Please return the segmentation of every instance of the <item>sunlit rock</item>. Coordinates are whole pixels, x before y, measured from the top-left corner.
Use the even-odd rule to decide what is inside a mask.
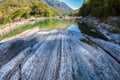
[[[104,50],[107,52],[120,63],[120,45],[110,42],[99,39],[94,39],[93,41]]]
[[[23,40],[15,40],[2,43],[1,44],[0,46],[6,45],[4,49],[1,48],[2,52],[6,51],[5,52],[2,56],[0,52],[0,54],[2,57],[7,55],[5,54],[9,52],[9,53],[5,59],[8,61],[2,65],[0,68],[0,80],[80,80],[78,79],[85,80],[98,80],[96,79],[105,80],[119,80],[120,78],[120,65],[118,62],[119,58],[119,46],[113,45],[112,43],[99,40],[98,41],[99,44],[105,44],[105,46],[94,46],[84,42],[82,42],[80,38],[85,38],[82,33],[73,31],[63,30],[41,30],[43,31],[38,31],[30,36]],[[14,49],[18,51],[14,57],[11,57],[10,61],[7,57],[12,56],[9,54],[14,54],[14,51],[10,52],[9,51],[13,50],[7,46],[11,46],[12,44],[13,49]],[[17,50],[15,46],[15,41],[20,42],[21,46],[17,45],[19,47],[24,47],[20,50]],[[113,53],[110,54],[107,53],[106,50],[112,51],[114,48]],[[98,43],[96,39],[92,38],[93,42],[94,42]],[[114,54],[116,50],[118,53]],[[115,57],[110,56],[113,54]],[[13,45],[14,42],[14,47],[13,46]],[[83,37],[80,36],[82,35]],[[1,57],[0,59],[1,62]]]

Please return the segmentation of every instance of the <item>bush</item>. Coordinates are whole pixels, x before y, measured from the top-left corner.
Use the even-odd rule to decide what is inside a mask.
[[[0,12],[0,21],[1,19],[3,14],[4,13]]]
[[[30,13],[29,12],[25,12],[21,17],[26,19],[29,18],[30,18]]]

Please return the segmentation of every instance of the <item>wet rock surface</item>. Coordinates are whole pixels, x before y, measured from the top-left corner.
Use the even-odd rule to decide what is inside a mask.
[[[117,44],[113,42],[103,40],[94,38],[87,36],[82,35],[82,33],[66,30],[41,30],[29,36],[24,39],[17,39],[5,42],[0,43],[0,80],[119,80],[120,78],[120,46]],[[96,44],[96,46],[91,45],[82,41],[82,39],[88,39],[88,38]]]

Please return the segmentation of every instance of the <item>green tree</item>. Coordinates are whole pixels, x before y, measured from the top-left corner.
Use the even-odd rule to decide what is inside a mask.
[[[105,1],[108,6],[109,7],[110,7],[114,15],[120,15],[120,0],[105,0]]]
[[[80,7],[79,15],[85,16],[90,15],[97,17],[102,17],[115,16],[119,16],[120,14],[120,0],[85,0],[83,5],[81,9]]]
[[[36,16],[52,16],[53,14],[52,9],[46,4],[42,2],[38,2],[40,3],[33,3],[33,6],[31,8],[31,15]]]

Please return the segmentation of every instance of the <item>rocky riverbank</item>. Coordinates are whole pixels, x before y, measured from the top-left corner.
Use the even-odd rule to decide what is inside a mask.
[[[93,17],[91,17],[87,16],[89,17],[84,17],[81,22],[82,22],[88,25],[89,26],[95,28],[91,31],[94,32],[96,34],[98,34],[102,36],[107,40],[112,41],[116,43],[120,44],[120,34],[116,33],[113,32],[116,30],[116,27],[113,26],[100,21],[97,19]]]
[[[101,22],[95,18],[90,18],[86,17],[80,20],[87,25],[93,27],[92,33],[99,34],[105,37],[105,39],[98,38],[88,35],[85,34],[80,31],[76,32],[69,29],[65,30],[40,30],[36,28],[26,31],[14,37],[3,40],[0,44],[0,80],[89,80],[119,80],[120,78],[120,53],[119,34],[113,33],[114,27],[102,22]],[[116,38],[111,38],[114,37],[116,36]]]
[[[19,21],[11,23],[9,23],[5,25],[0,26],[0,36],[2,36],[15,29],[22,27],[22,25],[31,24],[32,24],[36,21],[44,20],[48,18],[46,17],[45,19],[44,17],[38,18],[33,18],[35,17],[31,18]]]
[[[88,42],[91,42],[96,45],[100,47],[105,51],[119,63],[120,63],[120,34],[116,33],[114,33],[114,30],[116,30],[116,27],[112,26],[113,25],[107,24],[105,23],[100,21],[94,17],[88,17],[90,16],[86,17],[85,17],[81,19],[82,20],[80,21],[88,26],[92,27],[93,29],[91,31],[92,33],[97,34],[104,37],[104,39],[98,38],[92,37],[94,36],[89,36],[85,34],[84,36],[85,36]],[[86,43],[86,40],[82,40],[85,41]]]
[[[81,33],[72,31],[62,30],[40,30],[42,31],[37,31],[34,33],[23,39],[16,39],[9,41],[1,43],[0,44],[0,80],[46,80],[67,80],[80,80],[78,79],[86,80],[88,79],[93,80],[97,80],[95,79],[102,80],[114,80],[112,79],[119,80],[120,78],[120,46],[111,42],[99,39],[96,39],[86,35],[86,36]],[[94,46],[86,42],[83,41],[87,39],[92,42],[96,45]]]

